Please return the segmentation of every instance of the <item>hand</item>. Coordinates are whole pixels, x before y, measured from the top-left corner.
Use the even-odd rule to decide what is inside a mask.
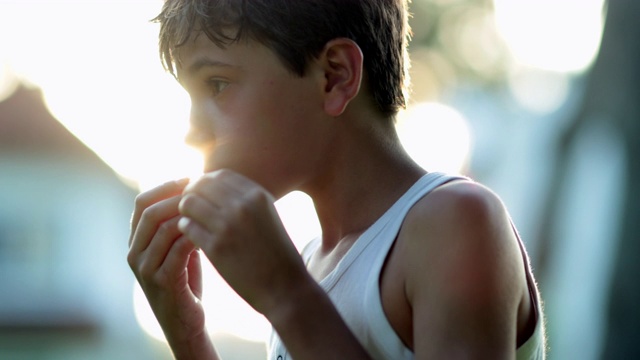
[[[181,347],[188,348],[185,344],[206,337],[204,312],[201,304],[202,284],[200,258],[198,252],[190,241],[186,239],[178,229],[179,214],[178,207],[183,189],[188,184],[186,180],[170,182],[142,194],[137,197],[131,224],[130,248],[128,256],[128,262],[143,290],[174,352]]]
[[[302,282],[312,280],[308,274],[302,260],[287,234],[274,206],[274,199],[267,191],[251,180],[230,170],[221,170],[205,175],[185,189],[179,208],[183,217],[180,221],[179,227],[183,234],[197,246],[202,249],[219,273],[236,292],[255,309],[265,315],[286,299]]]

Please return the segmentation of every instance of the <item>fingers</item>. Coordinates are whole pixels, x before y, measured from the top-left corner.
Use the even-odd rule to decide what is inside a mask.
[[[148,279],[156,273],[168,259],[172,259],[176,256],[183,258],[182,262],[185,267],[189,252],[193,250],[193,246],[188,240],[176,241],[182,236],[177,226],[179,218],[178,206],[182,191],[189,180],[185,179],[166,183],[158,187],[139,195],[136,199],[135,207],[131,222],[132,228],[129,242],[130,246],[128,261],[136,276]],[[172,254],[173,248],[177,246],[181,249],[177,254]]]
[[[184,235],[187,238],[198,248],[201,248],[206,251],[215,246],[213,233],[216,233],[206,228],[201,224],[186,217],[182,217],[180,220],[178,225],[179,229]]]
[[[131,234],[129,240],[130,247],[142,216],[146,209],[162,200],[175,196],[180,195],[190,180],[185,178],[180,180],[168,182],[141,194],[136,197],[134,209],[131,220]]]
[[[130,247],[130,252],[135,253],[139,253],[143,251],[147,248],[158,231],[160,231],[164,234],[170,233],[171,227],[166,221],[179,214],[178,208],[181,198],[180,196],[174,196],[167,199],[161,200],[146,208],[141,215],[131,238]],[[176,227],[177,223],[173,226]]]
[[[246,212],[252,208],[272,205],[275,200],[264,188],[244,176],[229,170],[219,170],[207,174],[185,188],[182,199],[179,205],[179,210],[182,215],[201,224],[208,230],[213,231],[220,230],[217,226],[232,218],[241,218],[247,215]],[[219,218],[224,216],[226,219]]]
[[[189,287],[190,287],[193,293],[198,299],[202,299],[203,284],[202,280],[201,261],[200,252],[196,250],[190,253],[187,265]]]
[[[198,222],[207,223],[215,221],[218,216],[220,208],[215,200],[210,200],[197,193],[185,193],[182,198],[178,206],[180,214],[185,217]],[[186,220],[183,220],[181,224],[186,225]],[[207,230],[214,230],[210,228]]]
[[[153,253],[148,249],[137,257],[130,257],[130,266],[141,284],[151,284],[164,288],[173,286],[180,277],[184,275],[185,270],[189,264],[191,254],[196,252],[193,243],[183,236],[181,236],[169,241],[164,241],[167,248],[165,253]]]
[[[271,195],[262,187],[250,179],[240,174],[230,170],[222,169],[204,175],[199,179],[186,187],[184,193],[186,194],[193,193],[198,194],[212,203],[217,204],[220,199],[230,199],[235,198],[240,199],[246,196],[250,196],[256,193],[261,193],[265,195],[271,200],[273,200]]]
[[[174,217],[160,224],[148,245],[146,249],[142,250],[144,259],[144,267],[155,269],[161,266],[177,239],[183,235],[178,229],[177,225],[179,220],[179,216],[174,216]]]
[[[178,228],[195,246],[200,248],[217,271],[240,296],[258,311],[265,310],[285,291],[302,277],[298,276],[292,278],[291,274],[307,274],[303,262],[291,241],[279,218],[273,203],[273,197],[264,188],[247,178],[231,171],[222,170],[205,175],[185,188],[179,207],[181,217],[178,223]],[[274,292],[274,282],[278,289]]]
[[[180,236],[177,240],[173,242],[171,247],[166,257],[159,268],[161,268],[163,273],[179,275],[189,266],[190,258],[194,255],[198,255],[192,242],[188,240],[185,236]]]

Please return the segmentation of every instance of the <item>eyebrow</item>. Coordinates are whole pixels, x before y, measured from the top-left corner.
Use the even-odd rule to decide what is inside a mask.
[[[196,72],[205,67],[234,67],[233,65],[219,61],[214,60],[204,57],[197,60],[188,67],[187,72],[191,75],[195,74]]]
[[[215,60],[205,57],[201,57],[192,63],[186,70],[187,74],[191,76],[195,75],[199,71],[203,68],[210,67],[219,67],[232,68],[236,67],[236,66],[223,62]],[[181,83],[180,79],[177,79],[179,83]]]

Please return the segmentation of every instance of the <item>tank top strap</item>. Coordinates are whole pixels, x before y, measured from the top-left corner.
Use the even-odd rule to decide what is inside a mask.
[[[413,185],[376,221],[362,234],[344,256],[333,271],[320,281],[320,285],[328,292],[365,249],[375,242],[376,249],[379,246],[387,248],[383,252],[387,251],[393,241],[393,239],[387,244],[378,244],[387,237],[379,235],[383,232],[387,232],[391,229],[399,228],[406,214],[413,205],[421,198],[430,191],[439,186],[449,181],[456,179],[463,179],[463,177],[452,176],[441,173],[434,172],[425,174]],[[319,242],[309,247],[314,250],[319,246]]]
[[[384,232],[375,238],[380,242],[375,246],[379,249],[373,262],[372,262],[364,298],[366,311],[369,315],[368,321],[370,327],[378,330],[369,334],[371,343],[377,345],[376,353],[378,358],[413,359],[413,353],[404,344],[393,329],[387,319],[382,306],[380,295],[379,281],[383,265],[391,248],[395,241],[406,216],[409,211],[419,200],[438,187],[453,180],[469,180],[468,178],[440,173],[430,173],[423,176],[390,210],[390,218]]]

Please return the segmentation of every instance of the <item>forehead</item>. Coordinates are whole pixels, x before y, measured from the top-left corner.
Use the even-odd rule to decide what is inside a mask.
[[[176,66],[178,70],[183,70],[188,69],[191,64],[194,60],[205,56],[209,57],[213,57],[221,59],[227,57],[232,57],[236,44],[231,44],[223,46],[216,44],[208,38],[204,32],[200,31],[194,31],[185,43],[173,49],[172,52],[175,57]]]
[[[203,32],[194,32],[187,42],[176,49],[175,54],[177,74],[179,81],[181,77],[187,77],[193,75],[203,68],[214,66],[223,67],[248,68],[253,67],[257,64],[270,64],[276,62],[280,63],[275,54],[268,48],[259,42],[251,39],[241,39],[230,43],[226,45],[219,45],[210,40]]]

